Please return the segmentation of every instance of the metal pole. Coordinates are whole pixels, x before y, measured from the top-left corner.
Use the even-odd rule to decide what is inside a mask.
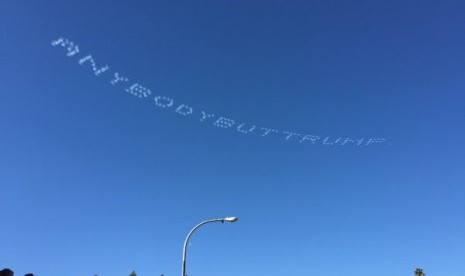
[[[220,222],[224,223],[225,219],[224,218],[221,218],[217,219],[213,219],[204,221],[198,224],[191,229],[186,238],[184,242],[183,250],[182,265],[182,275],[180,276],[186,276],[186,261],[187,245],[190,237],[196,229],[205,224],[215,222]]]

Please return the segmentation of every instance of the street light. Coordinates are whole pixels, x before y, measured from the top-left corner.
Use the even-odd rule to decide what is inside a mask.
[[[226,217],[224,218],[212,219],[204,221],[198,224],[191,229],[186,238],[184,242],[183,250],[182,267],[182,275],[180,276],[186,276],[186,261],[187,245],[190,237],[196,229],[205,224],[215,222],[219,222],[224,223],[225,221],[228,222],[232,223],[238,221],[238,217]]]

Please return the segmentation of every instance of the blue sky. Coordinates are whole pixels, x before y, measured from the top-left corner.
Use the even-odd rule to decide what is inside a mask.
[[[238,215],[239,223],[205,225],[192,238],[188,249],[187,274],[192,275],[284,275],[411,275],[416,267],[422,267],[427,275],[463,276],[465,272],[465,127],[465,36],[464,1],[215,1],[90,1],[4,2],[0,11],[0,189],[2,196],[0,238],[0,268],[9,267],[21,276],[30,271],[40,276],[128,275],[133,269],[140,275],[180,275],[182,244],[189,229],[204,219]],[[61,37],[79,46],[79,52],[68,57],[67,48],[51,44]],[[150,90],[148,97],[134,97],[129,86],[136,84]],[[89,60],[79,61],[91,54],[97,69],[107,65],[109,69],[96,76]],[[115,71],[128,79],[112,85]],[[202,111],[215,115],[202,121]],[[288,139],[284,131],[298,133]],[[380,143],[366,143],[375,137]]]

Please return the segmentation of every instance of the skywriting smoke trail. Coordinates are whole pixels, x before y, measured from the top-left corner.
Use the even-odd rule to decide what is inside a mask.
[[[305,134],[289,131],[280,130],[243,122],[239,122],[233,119],[211,113],[205,110],[198,110],[193,107],[183,103],[179,103],[172,98],[165,95],[154,95],[151,89],[142,85],[137,82],[131,81],[126,77],[122,76],[119,72],[115,71],[111,74],[109,66],[99,66],[91,54],[78,57],[78,63],[82,66],[90,67],[96,77],[103,75],[111,75],[110,79],[110,84],[116,87],[120,87],[124,91],[136,97],[150,99],[156,107],[164,109],[169,109],[180,116],[197,118],[200,123],[207,123],[218,128],[232,130],[244,135],[257,135],[264,137],[275,136],[282,140],[304,144],[327,146],[346,146],[350,145],[360,147],[388,144],[386,139],[381,137],[371,137],[367,138],[363,137],[356,138],[346,137],[334,137],[311,134]],[[80,52],[79,46],[75,43],[63,37],[59,37],[51,42],[51,45],[55,47],[59,46],[65,49],[67,57],[72,58],[76,57]]]

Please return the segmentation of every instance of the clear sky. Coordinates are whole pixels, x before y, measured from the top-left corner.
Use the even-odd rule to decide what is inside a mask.
[[[287,275],[363,276],[412,275],[415,268],[422,267],[428,276],[465,276],[465,1],[422,1],[327,1],[9,1],[0,4],[0,248],[0,268],[9,267],[19,275],[32,272],[40,276],[105,276],[128,275],[133,269],[140,275],[181,275],[182,244],[189,229],[202,220],[227,216],[239,216],[237,224],[206,224],[194,234],[188,248],[187,272],[190,276]]]

